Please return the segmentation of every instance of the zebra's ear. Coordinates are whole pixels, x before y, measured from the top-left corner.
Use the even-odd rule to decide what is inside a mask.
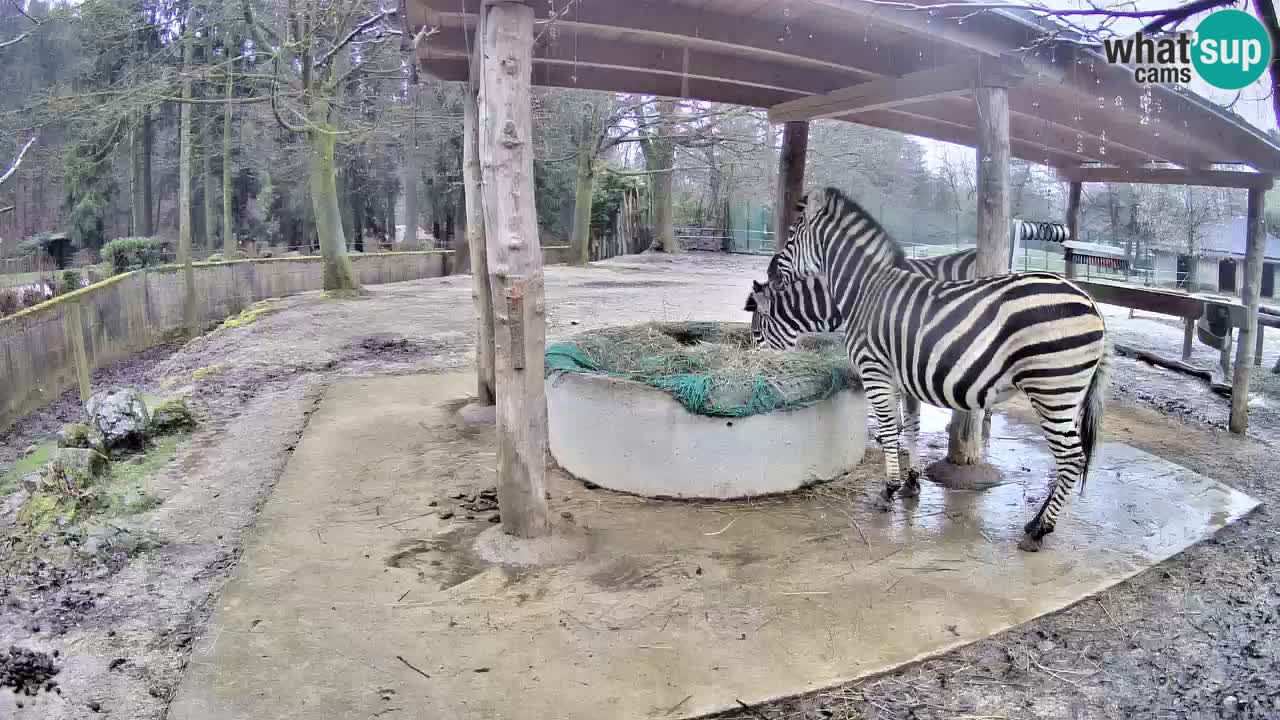
[[[767,291],[767,286],[761,285],[753,280],[753,291],[749,299],[748,303],[751,307],[752,312],[769,315],[771,311],[771,298]]]

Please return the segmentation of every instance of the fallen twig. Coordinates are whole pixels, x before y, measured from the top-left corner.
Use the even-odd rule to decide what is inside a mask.
[[[670,715],[672,714],[694,696],[690,694],[670,708],[665,712],[666,715]]]
[[[378,529],[397,525],[401,523],[416,519],[430,515],[435,514],[438,510],[431,510],[414,516],[413,516],[390,522],[377,526]]]
[[[396,659],[412,670],[425,678],[430,679],[431,676],[413,665],[400,655],[396,655]]]
[[[704,536],[714,536],[719,535],[723,533],[729,529],[741,516],[732,519],[728,524],[718,531],[712,532],[704,533]]]

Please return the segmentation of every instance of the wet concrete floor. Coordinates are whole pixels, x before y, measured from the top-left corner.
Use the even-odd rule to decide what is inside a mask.
[[[921,497],[882,514],[871,510],[870,497],[880,487],[881,455],[873,449],[850,477],[791,495],[736,503],[655,502],[584,487],[561,474],[548,476],[551,505],[561,532],[581,541],[581,559],[555,567],[530,568],[487,563],[474,550],[476,537],[498,529],[450,496],[476,493],[493,484],[493,430],[461,426],[452,411],[474,386],[469,374],[355,380],[331,388],[289,463],[206,636],[200,640],[169,716],[174,720],[385,718],[580,718],[685,717],[829,686],[947,650],[1074,603],[1200,541],[1257,506],[1252,497],[1125,445],[1106,444],[1087,488],[1038,555],[1018,552],[1015,541],[1047,488],[1051,463],[1036,429],[1004,416],[995,418],[991,454],[1008,482],[985,492],[948,491],[926,482]],[[929,412],[923,441],[930,453],[942,454],[945,413]]]

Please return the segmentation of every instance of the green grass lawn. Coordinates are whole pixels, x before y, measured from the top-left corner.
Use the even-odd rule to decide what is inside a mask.
[[[50,452],[58,446],[54,440],[38,446],[35,451],[21,458],[11,467],[9,471],[0,477],[0,495],[6,494],[14,490],[22,477],[26,474],[39,471],[49,460]]]

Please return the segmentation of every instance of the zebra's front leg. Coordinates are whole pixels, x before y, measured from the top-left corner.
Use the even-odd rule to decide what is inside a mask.
[[[920,426],[920,400],[905,393],[901,393],[903,414],[902,436],[907,455],[908,463],[906,468],[904,484],[901,490],[901,497],[910,498],[918,497],[920,490],[920,479],[922,475],[920,468],[918,450],[918,437]]]
[[[885,487],[875,500],[875,508],[886,512],[891,509],[893,496],[902,486],[898,453],[899,411],[896,386],[878,365],[870,367],[860,365],[860,371],[867,397],[876,416],[878,437],[885,457]]]

